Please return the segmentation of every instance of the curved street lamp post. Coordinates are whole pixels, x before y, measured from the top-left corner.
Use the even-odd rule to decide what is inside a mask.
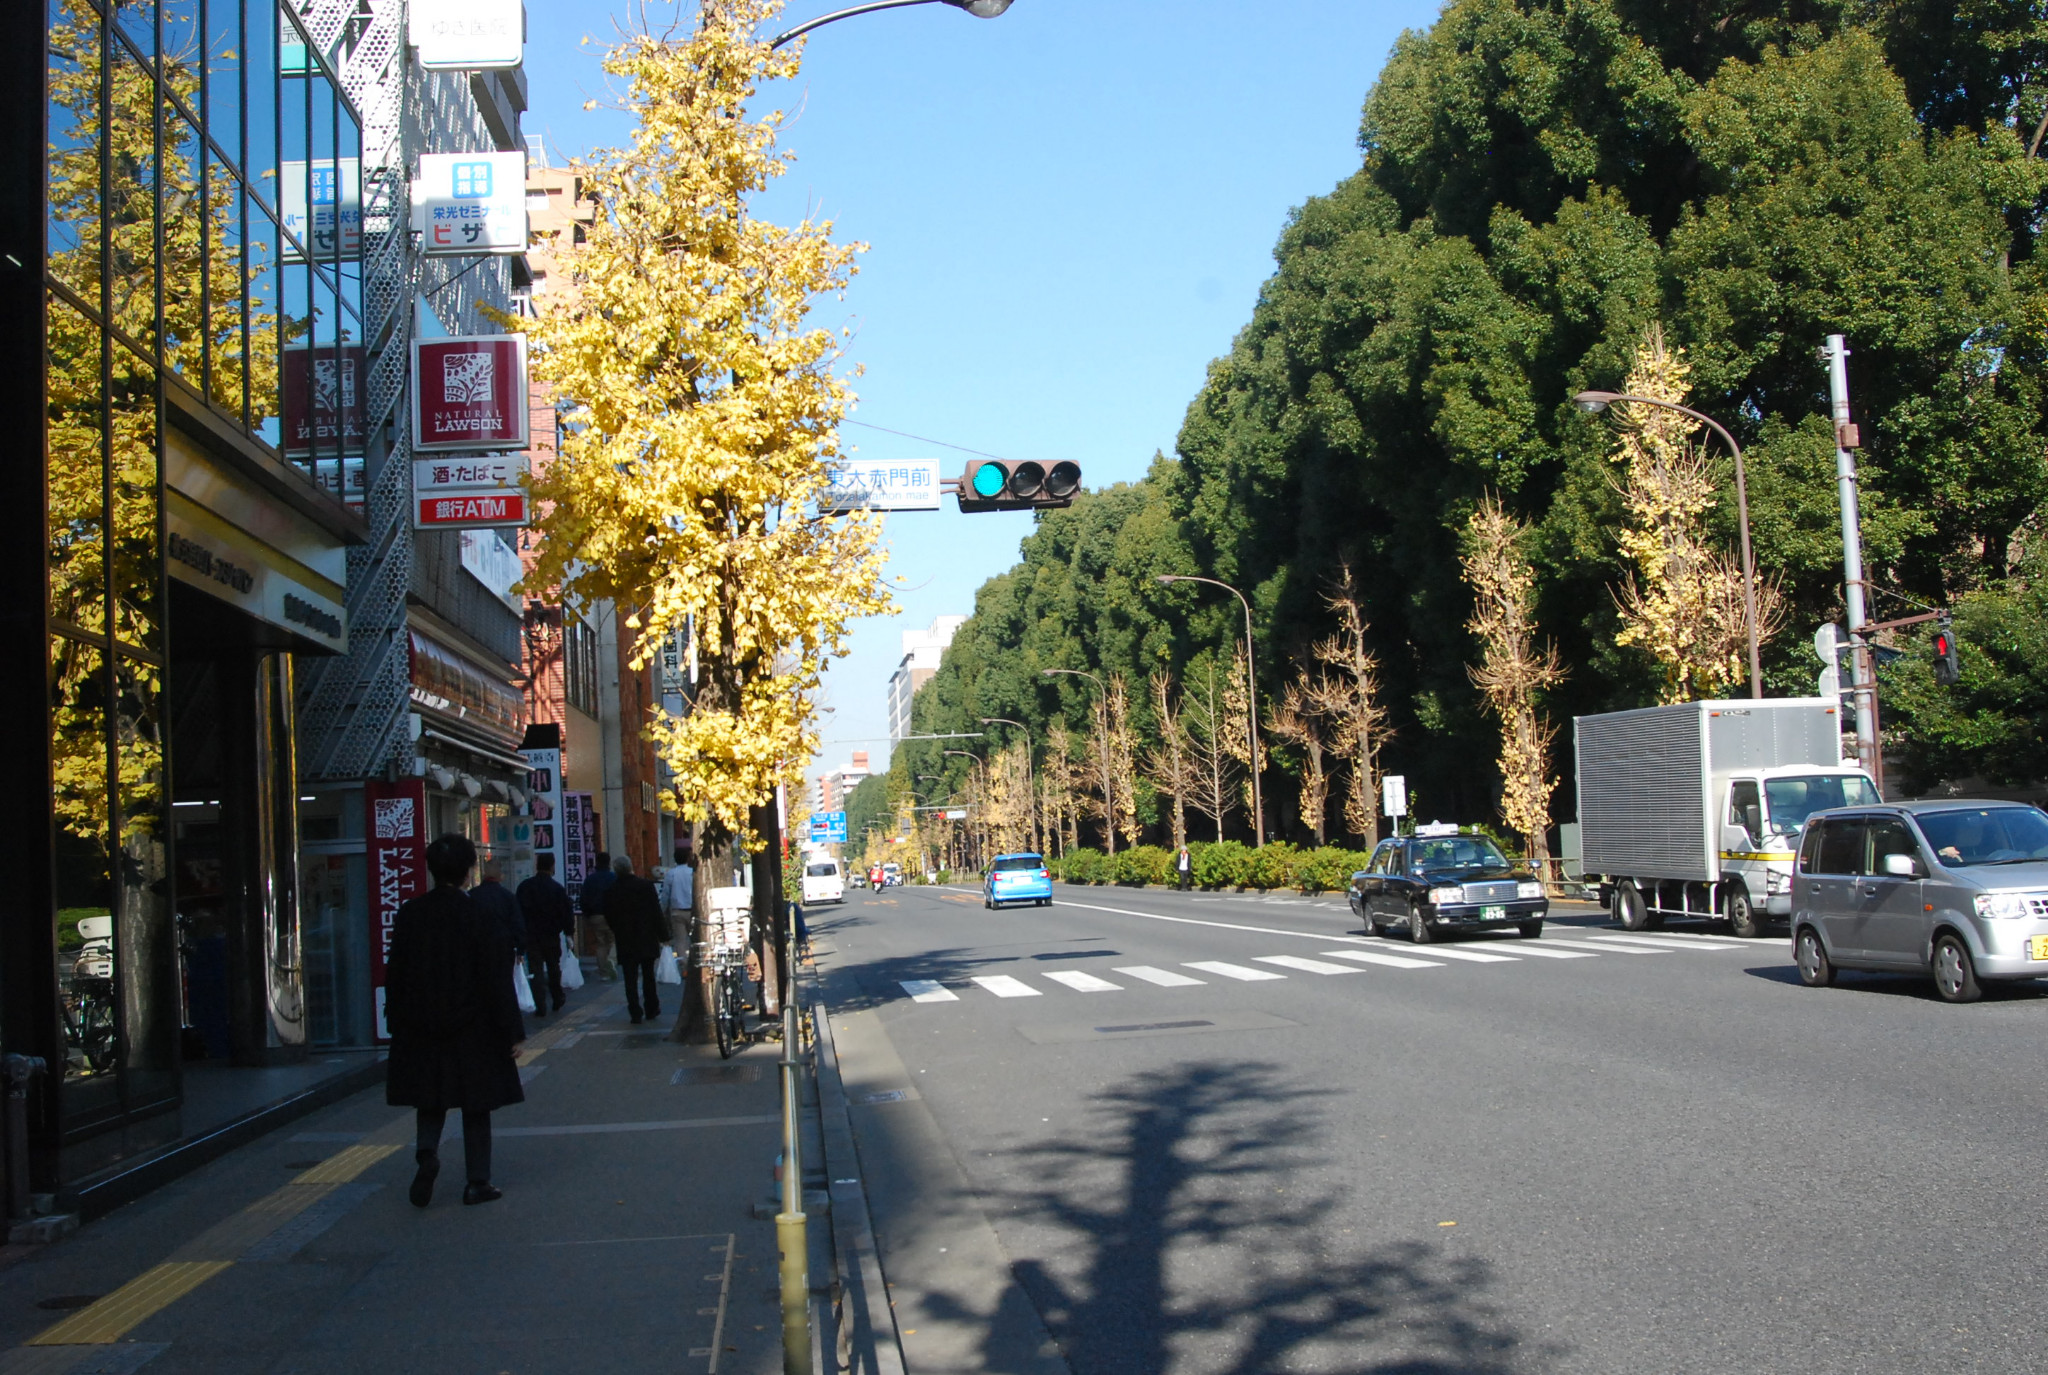
[[[1266,839],[1264,821],[1261,780],[1261,758],[1258,729],[1255,676],[1255,651],[1252,615],[1248,600],[1240,590],[1217,579],[1194,575],[1158,575],[1156,581],[1164,586],[1179,582],[1196,582],[1224,589],[1237,598],[1243,609],[1247,647],[1247,721],[1250,756],[1249,768],[1252,785],[1255,838],[1255,848],[1262,848]]]
[[[890,9],[929,3],[945,3],[979,18],[999,18],[1009,7],[1013,0],[872,0],[866,3],[833,12],[805,22],[776,37],[770,45],[772,51],[804,34],[828,24],[858,15]]]
[[[1107,699],[1106,686],[1100,677],[1088,671],[1057,668],[1041,670],[1040,676],[1045,677],[1060,675],[1083,677],[1094,683],[1098,690],[1098,729],[1102,767],[1102,783],[1104,792],[1106,853],[1112,857],[1115,853],[1114,819],[1115,801],[1110,765],[1107,714]]]
[[[1678,403],[1612,392],[1588,390],[1574,396],[1575,403],[1588,414],[1599,414],[1616,403],[1644,405],[1674,411],[1694,419],[1712,430],[1728,448],[1733,458],[1737,491],[1751,698],[1760,700],[1764,695],[1760,664],[1759,633],[1744,459],[1740,446],[1726,428],[1704,413]]]

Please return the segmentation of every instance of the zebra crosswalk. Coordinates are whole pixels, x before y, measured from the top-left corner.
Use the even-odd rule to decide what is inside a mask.
[[[1512,964],[1526,960],[1547,961],[1741,951],[1758,942],[1688,933],[1639,934],[1577,929],[1571,937],[1545,936],[1538,940],[1420,946],[1375,940],[1307,955],[1275,954],[1229,960],[1211,959],[1180,962],[1176,967],[1141,964],[1112,967],[1104,973],[1078,969],[1031,970],[1019,973],[973,975],[953,985],[933,979],[900,980],[902,991],[915,1003],[961,1002],[964,994],[985,993],[1001,999],[1032,998],[1054,993],[1108,994],[1145,986],[1165,988],[1203,987],[1215,983],[1260,983],[1302,976],[1326,977],[1365,973],[1375,969],[1406,971],[1447,968],[1462,964]]]

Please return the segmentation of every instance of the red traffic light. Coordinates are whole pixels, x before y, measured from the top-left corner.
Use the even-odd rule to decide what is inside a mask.
[[[1934,671],[1937,681],[1945,685],[1953,685],[1959,681],[1961,674],[1959,656],[1952,632],[1945,623],[1936,631],[1933,642],[1935,657]]]

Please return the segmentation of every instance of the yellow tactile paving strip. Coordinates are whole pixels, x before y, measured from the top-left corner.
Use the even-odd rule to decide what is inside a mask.
[[[254,1246],[340,1185],[350,1182],[403,1148],[410,1139],[414,1121],[408,1113],[381,1128],[184,1243],[171,1258],[30,1339],[28,1347],[107,1345],[120,1341],[142,1323],[222,1272]],[[609,1008],[593,1003],[567,1015],[529,1040],[516,1061],[523,1067],[535,1061],[563,1037]],[[43,1365],[0,1360],[11,1375],[25,1375]],[[52,1371],[69,1366],[50,1365]]]

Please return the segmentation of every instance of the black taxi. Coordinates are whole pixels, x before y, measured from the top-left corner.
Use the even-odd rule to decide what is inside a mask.
[[[1524,937],[1540,936],[1549,902],[1536,876],[1511,864],[1492,840],[1483,834],[1461,834],[1455,825],[1432,823],[1409,835],[1382,841],[1366,868],[1353,874],[1348,894],[1351,910],[1378,936],[1398,930],[1420,945],[1456,932],[1517,928]]]

